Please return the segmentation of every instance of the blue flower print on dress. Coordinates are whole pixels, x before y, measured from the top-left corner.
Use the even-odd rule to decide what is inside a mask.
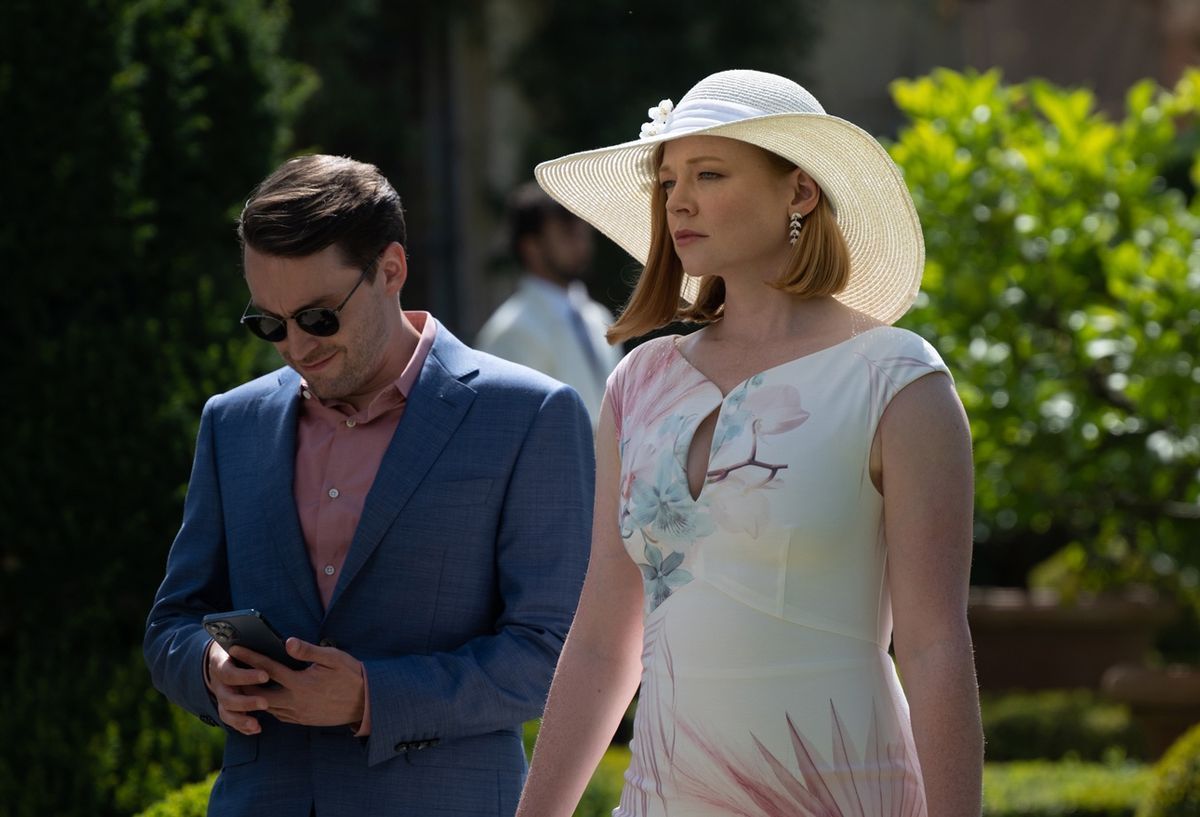
[[[693,580],[692,574],[681,567],[684,560],[684,554],[674,551],[664,558],[659,548],[647,542],[644,553],[647,563],[637,563],[643,577],[646,600],[646,613],[652,612],[668,598],[674,590],[685,585]]]
[[[715,529],[705,504],[694,501],[690,495],[681,473],[672,457],[663,457],[653,482],[636,476],[631,489],[629,517],[635,526],[641,529],[648,540],[655,542],[665,539],[686,542],[710,535]]]

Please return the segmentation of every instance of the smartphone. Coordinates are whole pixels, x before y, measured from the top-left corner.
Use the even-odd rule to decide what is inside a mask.
[[[270,624],[264,615],[253,608],[228,612],[208,614],[202,620],[202,626],[227,653],[232,646],[241,646],[265,656],[294,670],[304,670],[309,664],[291,657],[286,651],[284,639]],[[244,668],[247,664],[234,659],[237,665]]]

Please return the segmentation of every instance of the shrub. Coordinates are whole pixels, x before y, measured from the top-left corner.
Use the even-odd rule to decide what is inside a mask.
[[[85,753],[95,789],[110,798],[114,813],[130,815],[185,783],[197,780],[219,767],[224,744],[224,730],[205,725],[197,717],[171,704],[151,686],[140,650],[132,651],[127,665],[115,667],[108,693],[97,697],[97,708],[102,726],[91,738]]]
[[[1075,762],[1028,761],[1009,763],[987,763],[984,772],[984,817],[1132,817],[1150,785],[1150,769],[1136,764],[1095,764]]]
[[[6,452],[0,504],[0,674],[7,682],[0,704],[0,811],[7,817],[108,817],[141,809],[140,798],[183,783],[167,760],[124,791],[116,781],[175,729],[174,715],[163,700],[150,700],[146,673],[128,669],[180,512],[199,410],[205,396],[252,374],[258,349],[236,324],[245,299],[232,220],[249,187],[280,160],[303,75],[278,53],[287,7],[277,0],[91,0],[58,14],[35,0],[5,3],[0,71],[0,105],[5,121],[0,207],[0,269],[8,270],[9,340],[0,356],[15,398],[0,402],[0,425],[9,430]]]
[[[1200,724],[1194,726],[1176,741],[1155,767],[1152,788],[1142,807],[1137,813],[1137,817],[1193,817],[1200,814]]]
[[[1191,193],[1200,171],[1195,161],[1200,72],[1190,70],[1170,92],[1143,81],[1129,89],[1124,117],[1114,120],[1097,111],[1091,91],[1059,88],[1039,80],[1005,86],[996,71],[980,74],[937,70],[931,76],[893,84],[893,99],[910,120],[891,150],[913,194],[924,225],[928,259],[921,298],[903,322],[936,344],[953,373],[971,421],[977,475],[974,579],[979,583],[1023,585],[1031,567],[1066,546],[1057,582],[1062,590],[1099,590],[1133,580],[1153,583],[1200,606],[1200,513],[1200,387],[1200,205]]]
[[[216,778],[215,773],[205,780],[191,784],[171,793],[161,800],[137,815],[137,817],[205,817],[210,792]]]
[[[1145,753],[1142,739],[1126,706],[1105,701],[1089,689],[981,695],[981,710],[988,761],[1002,761],[1073,758],[1077,760],[1100,761],[1112,757],[1143,757]]]

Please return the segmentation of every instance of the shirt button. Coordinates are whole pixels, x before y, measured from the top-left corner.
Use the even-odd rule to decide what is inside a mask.
[[[336,499],[339,495],[339,491],[335,488],[331,488],[328,492],[328,496],[332,499]]]
[[[307,399],[311,399],[312,395],[310,391],[306,389],[302,391],[303,398],[307,400]]]
[[[331,576],[335,573],[335,569],[333,565],[326,565],[323,570],[326,576]]]
[[[357,424],[354,419],[347,419],[344,424],[349,428],[354,428]]]

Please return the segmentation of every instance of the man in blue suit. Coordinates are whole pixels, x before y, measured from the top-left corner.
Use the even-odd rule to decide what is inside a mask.
[[[308,156],[285,163],[257,187],[238,222],[251,301],[241,322],[274,345],[288,366],[210,399],[203,412],[183,520],[147,623],[144,651],[155,685],[175,702],[227,732],[223,766],[208,805],[213,817],[368,817],[372,815],[512,815],[526,769],[519,726],[539,714],[582,584],[590,536],[593,470],[589,417],[573,390],[540,374],[467,348],[427,313],[402,311],[399,296],[408,272],[400,197],[375,167],[337,156]],[[200,626],[205,614],[255,607],[287,640],[287,653],[309,666],[296,671],[238,646],[228,654]]]

